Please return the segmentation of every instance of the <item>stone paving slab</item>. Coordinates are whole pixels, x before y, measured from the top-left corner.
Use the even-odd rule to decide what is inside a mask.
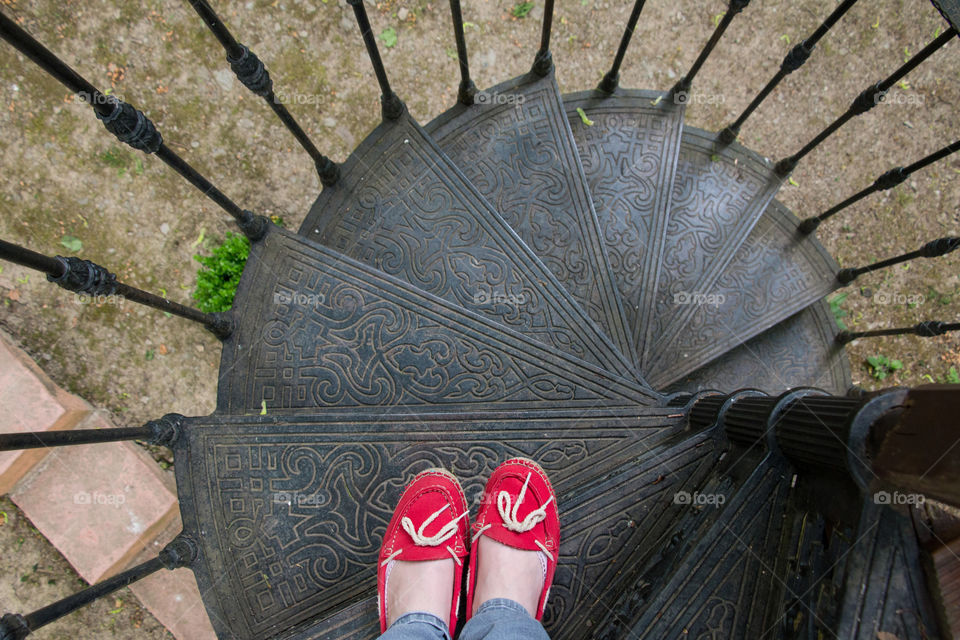
[[[80,398],[68,393],[56,385],[24,351],[17,347],[7,335],[0,331],[0,413],[3,417],[5,433],[72,429],[91,412],[91,407]],[[0,452],[0,494],[8,493],[19,480],[48,453],[48,449],[32,449],[22,451]]]
[[[124,569],[132,559],[168,525],[176,514],[177,498],[170,480],[148,454],[132,442],[60,447],[52,451],[14,487],[11,497],[49,541],[60,551],[83,578],[91,583],[107,578]],[[103,414],[95,413],[77,427],[82,428],[109,428],[113,426]]]

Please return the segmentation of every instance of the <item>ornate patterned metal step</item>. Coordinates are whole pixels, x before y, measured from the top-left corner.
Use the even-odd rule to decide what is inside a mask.
[[[671,210],[672,189],[662,186],[672,184],[682,135],[685,106],[674,104],[659,92],[617,89],[612,96],[598,90],[564,95],[564,104],[590,190],[634,345],[637,350],[636,360],[640,362],[646,346],[650,344],[650,315],[654,310],[667,225]],[[576,109],[581,109],[591,124],[586,123]]]
[[[718,153],[715,147],[716,135],[685,126],[673,188],[673,206],[669,220],[655,310],[651,315],[651,335],[658,339],[647,352],[651,355],[642,362],[645,371],[650,361],[658,360],[687,323],[695,311],[694,305],[676,304],[678,300],[715,293],[716,283],[780,187],[780,180],[760,157],[739,145],[732,144]]]
[[[697,447],[664,449],[659,443],[684,427],[675,409],[635,408],[630,411],[554,411],[546,418],[535,412],[416,414],[408,410],[383,408],[356,418],[348,411],[333,409],[318,415],[187,418],[175,446],[177,483],[185,532],[200,543],[199,561],[193,567],[219,637],[256,640],[275,637],[318,637],[298,635],[298,625],[334,616],[338,625],[362,624],[366,614],[354,608],[345,621],[333,614],[367,599],[375,587],[374,563],[394,504],[405,483],[418,472],[435,465],[452,470],[462,481],[469,500],[482,494],[484,481],[500,461],[520,454],[536,460],[550,473],[566,518],[561,566],[554,589],[552,619],[563,612],[563,624],[576,636],[576,623],[590,608],[581,592],[589,588],[606,594],[622,563],[637,550],[629,541],[635,531],[628,522],[639,521],[651,502],[703,454]],[[312,627],[322,637],[331,630]],[[598,483],[595,478],[612,475],[613,479]]]
[[[672,344],[658,343],[659,357],[650,361],[648,378],[653,385],[663,386],[713,360],[808,306],[829,293],[836,287],[837,264],[819,242],[809,242],[809,237],[797,232],[798,220],[784,206],[773,201],[708,294],[680,301],[696,309]]]
[[[341,177],[337,184],[322,191],[300,229],[301,234],[412,284],[421,289],[538,340],[544,344],[623,376],[636,377],[632,364],[617,350],[565,289],[406,112],[396,120],[385,122],[376,128],[341,167]]]
[[[463,407],[536,408],[561,403],[566,407],[657,405],[660,396],[630,379],[620,378],[426,292],[336,252],[275,227],[253,248],[237,293],[236,329],[223,346],[217,412],[239,414],[266,411],[313,412],[319,407],[378,406]]]
[[[495,86],[478,95],[474,106],[454,106],[426,127],[439,145],[523,240],[556,276],[576,300],[610,337],[618,350],[626,355],[634,353],[624,313],[604,247],[602,235],[552,69],[545,77],[531,73]]]
[[[852,384],[848,361],[843,349],[833,341],[839,330],[827,304],[821,301],[783,321],[774,327],[734,348],[712,362],[677,381],[672,381],[666,389],[670,392],[694,392],[707,389],[726,391],[745,388],[755,388],[770,394],[780,393],[783,389],[810,386],[823,389],[837,395],[844,395]]]

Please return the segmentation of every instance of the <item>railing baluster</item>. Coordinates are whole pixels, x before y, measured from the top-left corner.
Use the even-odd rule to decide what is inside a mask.
[[[405,109],[405,105],[391,88],[386,73],[364,5],[364,0],[347,0],[353,8],[367,51],[381,90],[381,102],[383,118],[392,120],[400,117]]]
[[[227,60],[240,82],[255,94],[263,97],[283,123],[312,158],[322,183],[327,186],[334,185],[339,177],[339,167],[319,151],[282,102],[279,102],[274,93],[272,80],[262,61],[246,46],[238,42],[206,0],[188,0],[227,52]]]
[[[97,600],[163,569],[171,570],[188,566],[197,559],[197,547],[193,541],[183,536],[179,536],[162,549],[157,557],[91,586],[63,599],[26,615],[16,614],[4,614],[0,620],[0,640],[22,640],[35,631]]]
[[[105,95],[57,57],[5,15],[0,14],[0,36],[56,79],[91,105],[106,128],[121,141],[147,154],[154,153],[204,194],[233,216],[241,230],[253,241],[260,239],[266,231],[268,222],[266,218],[240,208],[187,163],[163,143],[162,137],[153,124],[143,113],[127,103]]]
[[[541,34],[541,42],[532,67],[532,72],[542,77],[548,75],[553,68],[552,55],[550,51],[550,42],[552,25],[554,10],[554,0],[546,0],[544,8],[544,13]]]
[[[922,337],[933,337],[954,331],[960,331],[960,323],[948,323],[937,321],[924,321],[912,327],[904,327],[857,332],[843,331],[837,334],[836,341],[841,344],[845,344],[862,337],[876,337],[900,335],[916,335]]]
[[[102,443],[132,440],[141,440],[154,445],[172,447],[178,438],[184,416],[177,414],[167,414],[158,420],[150,421],[139,427],[133,427],[102,429],[80,429],[72,430],[0,434],[0,452],[39,448]]]
[[[597,89],[611,95],[619,85],[619,72],[627,50],[646,0],[636,0],[629,18],[611,69],[604,76]]]
[[[801,232],[808,234],[816,230],[821,223],[833,215],[864,198],[878,191],[892,189],[905,181],[911,174],[932,164],[960,150],[960,139],[930,155],[906,167],[897,167],[886,172],[877,178],[872,185],[864,189],[827,210],[815,217],[811,217],[803,220],[798,227]]]
[[[224,339],[232,332],[232,324],[226,315],[206,313],[117,281],[115,275],[103,267],[77,257],[47,256],[0,239],[0,258],[46,273],[48,280],[72,292],[96,296],[119,296],[202,324],[219,338]]]
[[[460,0],[450,0],[451,15],[452,15],[461,80],[458,92],[458,102],[468,106],[474,104],[477,89],[470,77],[463,21]]]
[[[786,56],[782,62],[779,70],[741,114],[736,121],[722,130],[718,138],[721,145],[727,145],[736,140],[743,124],[786,76],[803,66],[810,56],[817,43],[858,0],[844,0],[828,17],[811,36],[795,46]]]
[[[932,258],[944,256],[960,248],[960,237],[945,237],[927,243],[917,250],[858,268],[849,268],[841,269],[837,275],[838,281],[844,285],[851,283],[860,275],[918,258]]]
[[[686,75],[680,78],[669,92],[669,99],[677,103],[685,103],[695,77],[713,50],[736,15],[745,9],[749,4],[750,0],[730,0],[728,8],[715,29],[711,37]]]
[[[884,80],[873,85],[862,92],[853,102],[846,112],[838,118],[799,151],[793,155],[779,161],[774,168],[779,177],[787,177],[795,168],[799,161],[834,133],[852,118],[864,114],[882,101],[888,91],[899,81],[957,35],[957,31],[951,27],[923,49]]]

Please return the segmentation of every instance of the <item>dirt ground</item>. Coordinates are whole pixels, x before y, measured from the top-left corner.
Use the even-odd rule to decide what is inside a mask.
[[[198,265],[192,256],[232,227],[229,218],[155,158],[137,155],[108,135],[86,106],[5,43],[0,50],[0,237],[49,253],[66,253],[72,237],[83,245],[79,254],[109,267],[127,282],[189,304]],[[154,119],[166,142],[244,208],[281,216],[296,229],[319,190],[312,163],[261,99],[241,88],[225,64],[223,51],[186,2],[167,0],[0,0],[0,8],[95,84],[133,103]],[[219,351],[217,340],[196,325],[127,303],[94,305],[82,303],[25,269],[5,264],[0,272],[0,322],[61,386],[113,412],[119,424],[137,424],[171,411],[195,416],[213,411]],[[234,33],[266,62],[279,93],[321,150],[341,162],[379,120],[378,90],[350,11],[344,0],[260,0],[214,3]],[[806,66],[788,79],[743,128],[741,142],[772,159],[791,154],[845,109],[856,94],[884,76],[933,39],[945,23],[927,0],[885,0],[858,4],[823,41]],[[779,198],[801,216],[813,215],[864,187],[889,168],[914,161],[956,138],[960,97],[960,46],[956,41],[910,75],[887,102],[849,124],[802,162]],[[688,123],[715,130],[730,122],[774,73],[787,50],[814,29],[835,3],[804,0],[786,3],[754,2],[734,23],[696,80]],[[960,155],[921,172],[899,188],[867,199],[821,227],[820,238],[842,265],[851,266],[911,250],[932,239],[956,233],[960,219]],[[393,84],[416,118],[425,123],[453,104],[458,80],[448,7],[443,1],[392,0],[369,6],[375,33],[393,27],[397,45],[381,49]],[[861,278],[843,303],[844,321],[855,330],[914,324],[923,319],[956,320],[960,312],[960,253],[944,259],[921,261]],[[689,0],[649,0],[621,74],[624,87],[667,89],[691,65],[727,3]],[[552,49],[563,91],[594,87],[610,62],[632,3],[568,0],[556,7]],[[482,0],[463,4],[472,73],[481,88],[527,71],[537,47],[542,1],[523,20],[510,17],[512,0]],[[0,588],[0,609],[30,609],[79,587],[76,576],[6,500],[0,538],[6,578]],[[960,369],[960,334],[930,339],[907,337],[860,341],[848,348],[855,382],[867,388],[945,380],[951,365]],[[53,625],[36,638],[162,637],[157,623],[125,592],[120,614],[107,605]],[[881,383],[871,378],[865,359],[874,354],[902,360],[904,368]],[[57,584],[27,581],[8,586],[34,564]],[[111,626],[91,632],[90,620]]]

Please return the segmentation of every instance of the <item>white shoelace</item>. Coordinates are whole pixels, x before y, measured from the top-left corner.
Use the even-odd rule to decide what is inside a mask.
[[[433,521],[449,508],[449,503],[431,515],[416,530],[411,519],[405,516],[401,521],[401,525],[411,538],[416,546],[439,546],[455,535],[458,530],[458,522],[469,514],[465,512],[446,524],[435,534],[431,536],[425,536],[424,531]],[[382,562],[380,566],[385,566],[402,553],[403,549],[397,549]],[[457,564],[462,566],[462,562],[452,547],[446,545],[447,549]]]
[[[546,518],[546,507],[554,500],[553,495],[541,506],[527,514],[523,521],[519,522],[517,518],[518,510],[525,496],[532,475],[532,471],[527,477],[517,497],[516,503],[511,506],[512,500],[510,494],[504,490],[499,492],[497,499],[497,507],[505,528],[516,533],[524,533],[531,530]],[[491,527],[490,523],[480,528],[472,538],[472,542],[476,542],[482,533]],[[553,556],[539,540],[534,540],[535,544],[553,561]]]

